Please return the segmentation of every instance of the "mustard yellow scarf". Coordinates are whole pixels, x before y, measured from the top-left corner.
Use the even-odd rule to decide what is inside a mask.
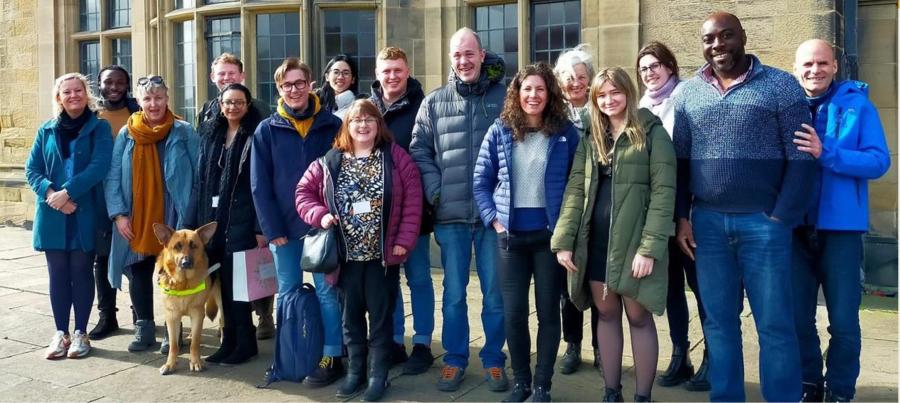
[[[162,248],[153,231],[152,223],[164,223],[164,188],[157,143],[167,137],[177,117],[168,109],[165,118],[161,125],[151,127],[146,123],[142,110],[132,114],[127,123],[128,131],[135,143],[132,159],[132,185],[133,203],[131,219],[134,237],[129,243],[133,250],[143,255],[158,255]]]
[[[315,115],[319,112],[321,108],[319,98],[313,93],[308,94],[313,102],[313,113],[306,119],[299,120],[292,115],[287,109],[288,108],[284,103],[283,97],[278,99],[278,106],[277,108],[278,114],[284,118],[293,125],[302,138],[305,138],[308,134],[309,130],[313,124]]]

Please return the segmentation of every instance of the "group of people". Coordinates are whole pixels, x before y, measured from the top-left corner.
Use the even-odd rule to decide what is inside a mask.
[[[569,375],[581,366],[582,311],[590,309],[594,367],[602,368],[603,401],[622,401],[623,310],[628,320],[635,366],[635,401],[650,401],[653,384],[710,391],[710,400],[744,401],[740,316],[746,292],[759,335],[761,389],[766,400],[843,401],[853,399],[859,368],[862,234],[868,229],[867,180],[882,176],[891,165],[884,134],[864,83],[836,80],[838,63],[828,42],[810,40],[798,47],[793,77],[744,52],[747,36],[737,16],[717,11],[700,28],[705,64],[692,79],[681,80],[675,55],[663,44],[655,41],[641,48],[633,71],[645,88],[643,97],[625,68],[595,69],[584,45],[563,53],[554,68],[543,62],[526,66],[505,87],[504,60],[483,48],[476,32],[463,27],[449,39],[450,80],[426,96],[402,49],[388,46],[378,54],[371,94],[360,94],[354,58],[341,54],[330,61],[316,90],[312,70],[298,58],[286,58],[274,73],[279,96],[274,113],[243,85],[243,65],[233,55],[223,54],[212,64],[210,77],[220,92],[203,107],[196,130],[168,108],[168,88],[162,76],[141,77],[129,99],[130,77],[116,65],[101,71],[99,107],[86,77],[74,72],[57,78],[53,96],[57,116],[40,127],[25,169],[37,197],[33,246],[46,253],[56,331],[46,353],[47,359],[85,357],[91,342],[115,330],[115,290],[127,275],[136,329],[130,352],[155,346],[153,263],[161,248],[152,231],[153,222],[190,229],[216,220],[218,227],[206,249],[212,263],[221,263],[224,323],[220,348],[206,362],[237,365],[257,355],[258,330],[271,324],[271,304],[233,301],[232,253],[265,246],[274,254],[279,299],[302,284],[302,237],[314,228],[337,228],[340,262],[337,273],[312,275],[324,327],[323,358],[304,384],[326,386],[346,375],[335,396],[381,400],[388,387],[388,368],[403,362],[403,374],[420,374],[432,367],[435,299],[429,260],[431,233],[439,247],[443,269],[442,346],[445,351],[437,389],[458,391],[469,363],[469,312],[466,295],[473,251],[481,290],[481,318],[485,339],[479,355],[488,389],[508,394],[503,401],[549,401],[554,369]],[[690,362],[685,278],[696,299],[705,338],[703,362],[696,371]],[[831,335],[825,375],[815,319],[818,286],[825,291]],[[657,378],[659,344],[653,315],[667,313],[673,350],[669,367]],[[410,291],[414,335],[407,355],[399,271],[402,264]],[[100,312],[100,337],[85,334],[93,299],[95,270]],[[532,372],[529,293],[533,282],[537,323],[536,363]],[[508,381],[503,344],[507,345],[514,381]],[[69,334],[70,309],[75,308],[74,334]],[[561,338],[568,344],[557,368]],[[251,309],[261,315],[254,331]]]

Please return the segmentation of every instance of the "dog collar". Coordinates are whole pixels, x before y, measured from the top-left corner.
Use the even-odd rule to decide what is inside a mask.
[[[164,294],[174,296],[188,296],[196,294],[201,292],[206,289],[206,284],[205,280],[195,287],[191,289],[183,290],[172,290],[165,287],[162,283],[157,283]]]

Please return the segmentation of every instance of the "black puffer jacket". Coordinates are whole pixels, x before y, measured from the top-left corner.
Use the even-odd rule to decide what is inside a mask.
[[[386,109],[382,100],[383,92],[379,81],[375,81],[371,86],[372,92],[370,99],[382,113],[386,123],[392,134],[395,142],[408,152],[417,114],[424,98],[424,94],[420,82],[411,76],[407,80],[407,87],[406,94]],[[425,235],[433,232],[434,218],[434,209],[429,203],[424,203],[420,231],[420,235]]]
[[[201,125],[199,132],[200,137],[199,168],[198,226],[214,221],[218,221],[218,228],[207,249],[214,261],[222,256],[222,253],[230,253],[255,248],[256,244],[255,234],[262,234],[257,219],[250,184],[250,158],[252,143],[251,139],[259,119],[257,114],[251,112],[252,116],[245,117],[230,150],[224,150],[225,135],[228,125],[224,117],[208,120]],[[213,196],[218,196],[218,208],[213,207]]]
[[[480,223],[480,217],[474,201],[473,192],[474,167],[485,133],[501,112],[506,92],[505,86],[501,83],[505,73],[505,65],[501,57],[487,51],[479,80],[470,84],[462,82],[455,74],[451,74],[448,83],[427,95],[422,103],[416,118],[410,152],[421,172],[425,199],[435,207],[435,222],[439,224],[450,223]]]

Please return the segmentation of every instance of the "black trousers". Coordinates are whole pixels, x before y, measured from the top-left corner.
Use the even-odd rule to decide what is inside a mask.
[[[399,284],[399,266],[384,267],[378,259],[369,261],[350,261],[341,265],[340,286],[343,297],[343,327],[344,341],[348,347],[350,372],[361,374],[364,370],[366,345],[371,356],[372,365],[370,375],[376,377],[386,377],[389,365],[390,348],[393,342],[393,315]],[[365,319],[368,312],[368,327]]]
[[[251,309],[251,302],[234,301],[233,260],[233,253],[224,253],[223,257],[220,261],[221,267],[216,273],[221,284],[222,302],[222,308],[224,320],[225,332],[233,332],[237,344],[250,344],[256,342],[255,335],[255,329],[252,324]]]
[[[153,300],[154,290],[153,275],[156,257],[150,256],[126,268],[125,272],[129,282],[129,291],[131,299],[133,312],[136,320],[154,320],[153,307]]]
[[[549,244],[551,233],[545,229],[537,231],[515,231],[499,234],[498,241],[497,267],[503,303],[505,328],[512,369],[516,383],[531,383],[532,374],[530,364],[531,340],[528,324],[531,308],[528,295],[533,277],[535,290],[535,300],[538,322],[537,349],[534,384],[538,386],[550,387],[559,344],[561,327],[560,320],[559,295],[563,280],[564,270],[557,262]]]
[[[116,289],[111,286],[108,279],[108,256],[96,255],[93,269],[97,300],[99,313],[101,317],[109,316],[110,317],[115,317],[116,307]]]
[[[583,339],[583,332],[584,328],[583,323],[584,317],[583,312],[576,308],[569,298],[564,279],[562,287],[563,291],[560,300],[562,319],[562,326],[563,340],[567,343],[571,343],[580,344]],[[591,343],[594,349],[598,349],[598,344],[596,331],[599,315],[595,306],[592,303],[590,308],[591,316],[591,321],[590,325],[591,333]]]
[[[685,290],[685,278],[695,297],[701,322],[705,321],[706,315],[701,300],[701,295],[698,284],[695,262],[682,252],[674,237],[669,237],[669,273],[666,311],[669,327],[671,341],[674,347],[689,348],[688,332],[689,328],[689,314]]]

